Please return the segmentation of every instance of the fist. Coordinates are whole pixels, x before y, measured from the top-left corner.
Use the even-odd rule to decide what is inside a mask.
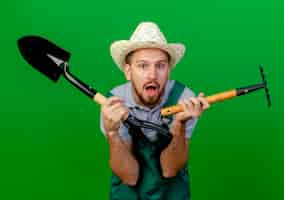
[[[103,122],[105,130],[107,135],[115,134],[118,133],[118,132],[121,122],[128,118],[128,114],[129,116],[129,111],[124,104],[122,99],[118,97],[109,97],[106,102],[102,107],[101,109]]]
[[[196,97],[192,97],[185,99],[181,100],[178,104],[182,106],[183,110],[183,111],[176,114],[175,116],[175,120],[181,123],[186,123],[189,119],[199,117],[203,112],[204,111],[210,107],[209,103],[207,101],[204,97],[204,95],[205,94],[201,93]]]

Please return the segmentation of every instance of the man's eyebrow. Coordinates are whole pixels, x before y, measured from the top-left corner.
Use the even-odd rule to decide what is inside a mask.
[[[147,61],[142,59],[140,60],[136,60],[136,62],[147,62]]]
[[[163,59],[158,61],[156,62],[168,62],[168,60],[166,59]]]

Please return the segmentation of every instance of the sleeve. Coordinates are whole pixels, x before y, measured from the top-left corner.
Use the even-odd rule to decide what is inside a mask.
[[[198,119],[199,118],[194,118],[190,120],[186,123],[186,138],[190,139],[192,136],[192,134],[193,130],[197,123]]]
[[[199,118],[194,118],[189,120],[188,120],[186,124],[186,138],[190,139],[192,136],[193,129],[194,129],[197,123],[198,119]],[[195,96],[194,92],[188,88],[185,88],[180,98],[180,100],[183,99]]]

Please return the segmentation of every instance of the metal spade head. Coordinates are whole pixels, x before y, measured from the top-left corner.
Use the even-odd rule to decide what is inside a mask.
[[[58,65],[52,58],[53,57],[57,58],[67,63],[70,57],[70,53],[62,49],[56,45],[45,39],[41,37],[37,36],[24,36],[18,40],[18,47],[21,53],[21,54],[26,61],[36,69],[54,81],[57,81],[63,71]]]
[[[263,83],[263,85],[265,92],[267,100],[268,106],[269,108],[271,105],[271,99],[269,91],[267,84],[267,80],[266,82],[264,71],[262,65],[259,65],[259,67]]]

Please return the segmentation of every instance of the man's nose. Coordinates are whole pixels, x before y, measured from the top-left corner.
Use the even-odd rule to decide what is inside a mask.
[[[148,75],[149,79],[152,79],[150,80],[155,79],[157,78],[157,71],[155,67],[156,66],[152,66],[149,68]]]

